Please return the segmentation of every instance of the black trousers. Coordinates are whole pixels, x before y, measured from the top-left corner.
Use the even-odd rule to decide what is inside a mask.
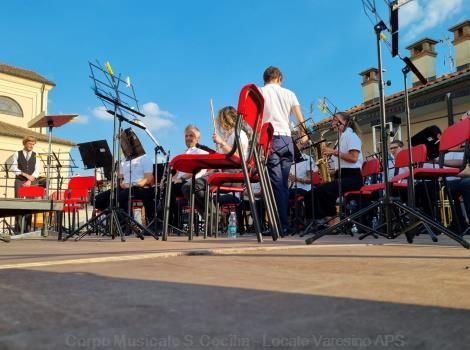
[[[200,215],[204,216],[205,206],[205,192],[207,181],[207,177],[201,177],[195,180],[195,190],[194,188],[195,195],[195,207]],[[191,186],[191,182],[189,181],[182,186],[181,190],[185,198],[189,201],[190,197]]]
[[[179,183],[171,183],[170,207],[169,216],[169,224],[175,226],[177,225],[179,221],[178,218],[180,214],[178,210],[178,207],[176,199],[178,197],[183,197],[182,188],[186,181]]]
[[[155,201],[154,203],[155,187],[141,187],[133,186],[131,191],[132,199],[142,199],[145,210],[147,221],[149,222],[153,220],[155,216]],[[110,189],[97,195],[95,199],[95,207],[100,210],[103,210],[109,207],[110,193]],[[129,189],[119,189],[118,198],[119,208],[123,209],[124,211],[128,212]]]
[[[24,216],[24,222],[25,226],[23,230],[23,232],[30,232],[32,228],[32,216],[31,214],[27,214],[23,216],[20,216],[15,216],[15,232],[17,233],[21,233],[21,229],[20,225],[22,221],[22,219]],[[14,190],[15,198],[18,198],[18,192],[21,187],[23,187],[24,184],[27,180],[24,178],[17,178],[19,177],[15,178],[14,186]],[[37,179],[30,184],[34,186],[38,185]]]
[[[336,201],[339,196],[339,189],[338,182],[341,181],[342,193],[359,189],[363,186],[363,181],[360,168],[343,168],[341,171],[341,180],[336,179],[328,183],[324,183],[317,186],[313,189],[314,193],[314,213],[316,220],[328,216],[336,216]],[[307,210],[312,207],[310,191],[305,197],[306,207]]]

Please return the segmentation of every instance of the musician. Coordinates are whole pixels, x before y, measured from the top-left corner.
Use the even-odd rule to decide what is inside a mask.
[[[302,153],[302,160],[292,165],[289,175],[289,181],[291,182],[291,186],[289,190],[289,198],[292,198],[296,195],[306,195],[311,188],[311,174],[310,167],[312,167],[312,171],[315,172],[319,170],[310,156]]]
[[[263,73],[264,86],[260,88],[264,98],[264,115],[263,122],[270,122],[274,129],[274,134],[272,144],[272,153],[269,158],[267,164],[281,222],[283,231],[288,233],[288,199],[289,195],[288,180],[290,170],[294,154],[293,142],[289,125],[289,116],[293,113],[299,123],[303,126],[304,120],[297,97],[292,91],[282,87],[283,77],[282,72],[276,67],[270,66]],[[300,129],[301,143],[307,142],[307,137],[303,128]]]
[[[465,216],[470,220],[470,178],[468,173],[464,170],[459,175],[459,177],[447,177],[447,183],[449,191],[455,204],[458,219],[462,228],[465,228],[468,224],[465,219]],[[445,154],[444,162],[444,166],[451,167],[460,167],[458,168],[469,166],[465,163],[469,161],[468,155],[461,151],[449,152]],[[465,215],[462,211],[460,204],[460,197],[462,197],[465,209]],[[470,117],[470,111],[462,115],[461,120],[463,120]]]
[[[179,171],[172,177],[171,189],[170,208],[170,214],[169,223],[175,227],[178,222],[178,214],[176,199],[178,197],[183,197],[182,188],[187,182],[190,186],[192,174]],[[199,128],[191,124],[186,126],[184,132],[185,138],[185,142],[187,149],[185,154],[207,154],[208,152],[198,148],[195,146],[199,143],[201,135]],[[202,176],[206,173],[206,170],[200,170],[196,175],[196,180]]]
[[[333,130],[339,133],[339,139],[338,143],[334,148],[326,147],[323,150],[323,156],[331,156],[334,170],[335,180],[328,183],[324,183],[317,186],[314,195],[316,197],[315,216],[318,218],[328,218],[336,216],[336,201],[339,195],[338,181],[341,181],[341,189],[342,193],[360,189],[363,184],[361,169],[363,161],[362,150],[361,152],[362,142],[358,135],[360,131],[358,124],[352,120],[346,112],[338,112],[333,117]],[[338,157],[339,159],[339,165],[341,169],[341,179],[338,178]],[[330,222],[335,224],[335,221]]]
[[[18,197],[19,188],[26,186],[36,185],[39,174],[39,162],[33,149],[36,143],[36,138],[32,136],[27,136],[23,138],[23,149],[12,154],[11,159],[12,163],[10,169],[15,174],[14,191],[15,197]],[[26,215],[24,217],[26,225],[24,231],[28,232],[30,229],[32,219],[32,215]],[[21,217],[17,216],[15,220],[15,231],[20,233],[20,225]]]
[[[392,141],[389,146],[389,153],[388,170],[389,168],[388,177],[390,179],[397,175],[408,171],[408,169],[406,168],[395,168],[395,160],[398,154],[403,149],[404,143],[400,140],[397,139]]]
[[[213,141],[217,146],[219,152],[226,154],[232,150],[235,140],[235,126],[238,114],[236,109],[231,106],[227,106],[219,110],[216,122],[220,129],[220,135],[216,130],[212,136]],[[208,171],[208,172],[196,179],[195,188],[195,206],[199,213],[199,214],[204,215],[205,207],[205,192],[207,181],[207,177],[214,171]],[[249,144],[247,132],[251,132],[243,126],[240,135],[240,141],[244,154],[245,160],[248,155],[248,146]],[[182,187],[182,192],[187,200],[190,196],[191,184],[187,183]],[[225,172],[231,172],[231,170],[222,170]],[[239,155],[236,151],[234,155]]]
[[[36,184],[36,180],[39,175],[39,162],[33,149],[36,142],[36,138],[32,136],[25,136],[22,142],[23,144],[23,149],[13,154],[11,160],[12,160],[11,169],[15,174],[15,182],[14,186],[15,192],[15,197],[18,197],[18,191],[20,187],[33,185]]]
[[[133,199],[139,199],[143,201],[146,217],[148,222],[152,221],[155,215],[154,200],[154,188],[152,187],[154,183],[153,170],[153,163],[144,155],[133,159],[121,162],[120,170],[119,172],[120,182],[118,192],[118,199],[119,207],[128,213],[129,186],[131,188],[131,195]],[[110,190],[100,193],[95,200],[95,207],[100,210],[104,210],[109,206],[110,194]]]

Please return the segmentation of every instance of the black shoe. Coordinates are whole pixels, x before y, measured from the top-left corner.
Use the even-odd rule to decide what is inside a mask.
[[[283,231],[283,236],[285,237],[296,233],[296,230],[294,228],[288,227],[289,228],[284,228]]]

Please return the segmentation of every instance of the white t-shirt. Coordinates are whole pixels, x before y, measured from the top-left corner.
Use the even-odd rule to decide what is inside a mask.
[[[249,147],[249,141],[246,133],[243,129],[240,133],[240,138],[242,149],[243,149],[244,159],[247,160],[248,153]],[[233,146],[235,139],[235,132],[232,131],[229,135],[225,134],[225,133],[221,135],[221,137],[228,146],[233,147]]]
[[[287,136],[291,135],[289,124],[289,117],[292,112],[294,106],[298,106],[300,105],[296,96],[293,92],[280,86],[279,84],[271,83],[260,88],[264,98],[264,113],[263,122],[269,122],[272,124],[275,133]]]
[[[347,168],[361,168],[363,163],[363,157],[361,147],[362,149],[362,143],[360,139],[357,134],[353,132],[351,128],[346,128],[340,137],[339,144],[339,153],[347,153],[352,150],[356,150],[360,152],[359,153],[358,160],[354,163],[349,162],[341,158],[340,164],[342,169]],[[338,169],[338,158],[335,156],[331,156],[333,169]]]
[[[306,178],[308,174],[310,171],[310,164],[309,159],[310,157],[306,155],[303,155],[303,158],[306,160],[300,163],[292,164],[290,171],[291,174],[296,176],[298,178]],[[307,190],[307,191],[311,189],[311,184],[307,183],[296,182],[297,186],[297,188]],[[313,159],[312,160],[312,171],[316,172],[318,169]]]
[[[151,161],[144,155],[134,159],[130,161],[125,161],[121,162],[120,174],[123,176],[123,184],[135,184],[144,178],[144,173],[153,173],[153,165]]]
[[[208,154],[208,152],[198,148],[194,146],[195,147],[188,148],[185,154]],[[192,175],[179,171],[178,172],[176,178],[179,179],[183,179],[183,178],[187,180],[188,175]],[[196,178],[200,178],[201,176],[205,175],[206,171],[207,170],[203,169],[196,174]]]

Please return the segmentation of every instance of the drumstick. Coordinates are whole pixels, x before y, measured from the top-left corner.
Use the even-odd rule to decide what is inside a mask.
[[[212,120],[213,123],[214,133],[216,133],[216,124],[214,112],[213,101],[211,97],[210,99],[210,108]]]

